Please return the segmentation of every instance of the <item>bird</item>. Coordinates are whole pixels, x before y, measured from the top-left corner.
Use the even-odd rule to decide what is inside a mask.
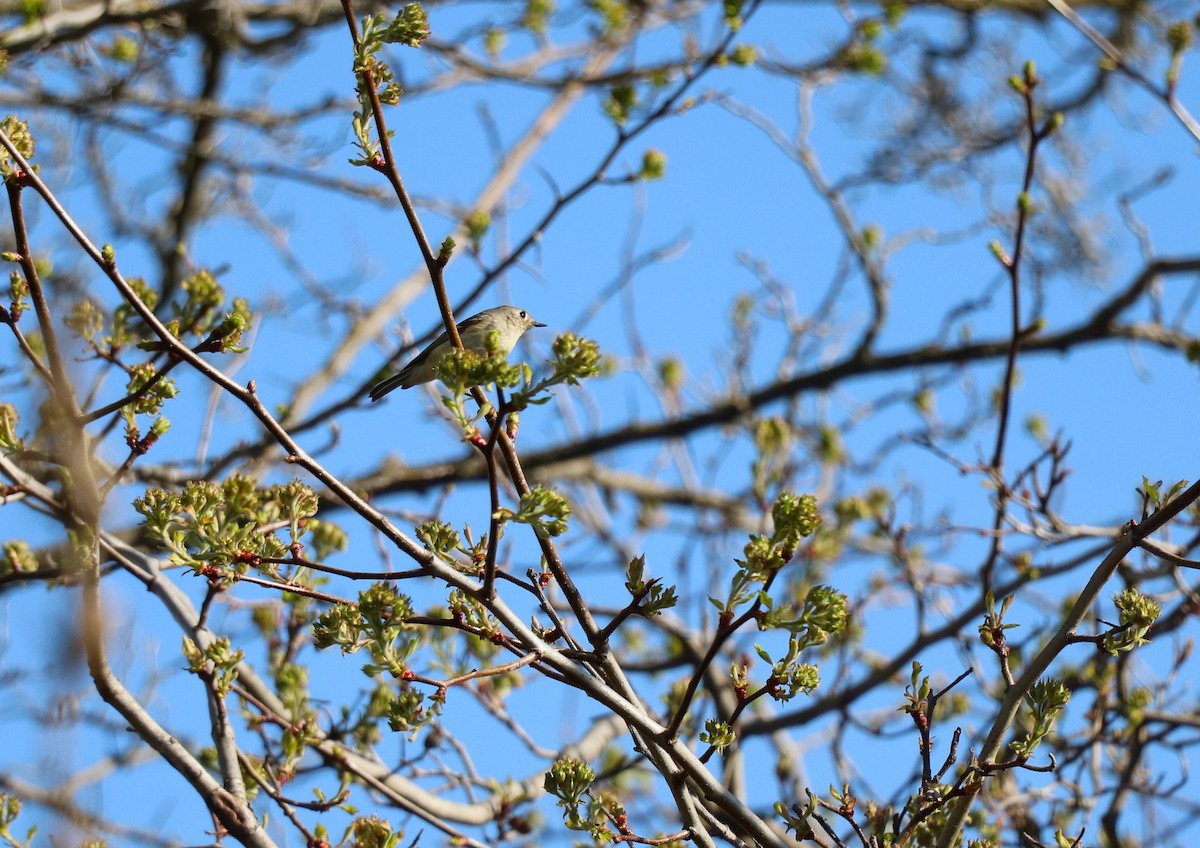
[[[458,323],[456,328],[465,349],[481,354],[487,354],[487,336],[494,331],[498,333],[497,351],[505,356],[509,353],[523,334],[531,328],[548,326],[534,320],[526,310],[514,306],[506,305],[484,310]],[[397,388],[407,389],[419,384],[430,382],[436,378],[436,368],[442,357],[453,348],[448,333],[443,332],[399,372],[375,384],[369,391],[370,400],[376,401]]]

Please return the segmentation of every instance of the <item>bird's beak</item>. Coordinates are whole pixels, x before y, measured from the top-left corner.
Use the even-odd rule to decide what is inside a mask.
[[[532,323],[532,327],[539,328],[543,328],[548,326],[547,324],[535,321]]]

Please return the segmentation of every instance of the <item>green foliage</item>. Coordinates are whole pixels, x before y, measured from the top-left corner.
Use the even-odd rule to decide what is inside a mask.
[[[375,167],[383,158],[373,134],[373,120],[372,91],[381,104],[396,105],[399,101],[402,90],[389,66],[377,56],[385,43],[398,43],[417,48],[431,34],[426,15],[419,3],[410,3],[401,10],[391,22],[381,13],[363,18],[360,37],[355,49],[353,68],[357,78],[356,92],[359,108],[353,113],[352,126],[360,156],[349,160],[351,165]]]
[[[1004,598],[999,609],[995,608],[995,597],[989,592],[985,598],[986,607],[987,611],[983,622],[978,627],[980,641],[986,646],[993,650],[1000,651],[1006,647],[1005,631],[1019,627],[1021,625],[1004,622],[1004,617],[1015,598],[1011,595]]]
[[[17,432],[17,426],[19,419],[19,415],[15,406],[5,403],[0,403],[0,450],[7,454],[22,452],[25,448],[24,441]]]
[[[143,340],[134,332],[141,330],[140,317],[131,304],[123,302],[112,312],[112,325],[109,335],[96,340],[90,339],[98,348],[106,347],[115,353],[127,345]],[[155,310],[158,304],[158,294],[141,277],[132,277],[126,281],[141,302],[150,310]],[[168,329],[174,329],[173,325],[168,325]],[[176,331],[176,337],[180,337]]]
[[[605,823],[610,819],[624,819],[624,810],[614,798],[595,792],[592,788],[596,773],[583,761],[573,757],[561,757],[552,764],[543,781],[543,786],[547,793],[559,799],[557,805],[563,809],[564,824],[570,829],[587,832],[596,843],[606,843],[612,841],[613,835]]]
[[[1193,25],[1187,21],[1178,21],[1168,27],[1166,40],[1172,54],[1178,55],[1190,49],[1194,40]]]
[[[758,51],[754,46],[746,44],[738,44],[730,52],[728,56],[729,61],[735,65],[741,67],[749,67],[755,64],[758,59]]]
[[[143,516],[148,538],[169,551],[171,562],[189,566],[199,573],[233,579],[252,565],[274,575],[276,567],[262,559],[286,559],[292,546],[301,544],[311,528],[310,519],[317,514],[318,502],[315,493],[306,485],[295,480],[285,484],[259,489],[251,478],[236,475],[219,484],[207,481],[190,481],[179,494],[152,487],[133,506]],[[280,525],[287,530],[287,541],[280,539],[275,530]],[[322,530],[324,542],[338,535],[328,528]]]
[[[227,312],[211,331],[210,337],[218,343],[217,352],[224,353],[243,353],[248,349],[241,345],[243,335],[250,327],[253,316],[250,310],[248,301],[243,298],[235,298],[233,302],[233,309]]]
[[[677,604],[678,600],[674,586],[662,587],[657,577],[650,580],[644,580],[645,556],[641,555],[631,559],[626,572],[626,587],[633,598],[641,597],[639,612],[646,617],[652,617]]]
[[[1163,481],[1150,482],[1148,477],[1142,476],[1142,487],[1138,490],[1143,496],[1151,508],[1156,510],[1172,500],[1189,485],[1187,480],[1180,480],[1175,483],[1167,490],[1163,491]]]
[[[404,830],[394,831],[390,823],[376,815],[354,819],[347,829],[340,844],[349,848],[397,848],[404,836]]]
[[[754,494],[760,501],[766,498],[768,489],[784,477],[790,460],[792,433],[786,420],[778,416],[759,418],[754,425],[754,434],[755,457],[751,466]]]
[[[845,595],[826,585],[816,585],[807,591],[802,602],[773,608],[769,598],[763,599],[767,610],[757,619],[760,629],[780,628],[790,633],[798,645],[796,651],[825,644],[832,635],[842,633],[846,628],[848,620],[848,601]]]
[[[27,123],[13,115],[7,115],[0,122],[0,131],[4,132],[24,159],[29,162],[35,154],[36,143]],[[0,173],[6,180],[12,176],[17,168],[17,164],[11,157],[7,150],[0,148]]]
[[[801,539],[811,536],[821,525],[822,520],[819,514],[816,498],[808,494],[798,496],[786,491],[779,494],[772,508],[772,516],[775,529],[771,539],[772,544],[779,546],[781,555],[786,561],[791,559]]]
[[[130,64],[137,60],[140,52],[138,42],[124,34],[116,34],[104,52],[108,57],[117,62]]]
[[[484,604],[459,589],[455,589],[450,592],[448,600],[450,610],[456,620],[465,625],[477,634],[489,638],[498,638],[502,631],[498,623]]]
[[[744,21],[742,15],[744,4],[744,0],[723,0],[723,11],[724,21],[731,31],[736,32],[742,28]]]
[[[171,318],[165,322],[166,329],[177,339],[195,344],[197,352],[243,353],[247,349],[240,345],[244,333],[251,325],[253,318],[247,299],[234,297],[231,309],[222,309],[225,302],[225,289],[210,272],[202,270],[181,282],[182,300],[171,305]],[[158,338],[149,334],[137,311],[131,304],[123,302],[109,313],[93,299],[85,297],[72,304],[65,324],[101,358],[109,359],[133,344],[146,351],[161,351],[163,346]],[[158,306],[158,294],[141,277],[130,277],[127,282],[148,310],[155,311]],[[142,370],[144,380],[146,364],[131,367]]]
[[[97,338],[105,327],[106,317],[100,306],[93,300],[86,297],[74,303],[64,321],[65,326],[73,332],[76,336],[94,346],[97,342]]]
[[[337,604],[317,617],[312,628],[314,645],[320,650],[337,645],[343,654],[354,653],[366,647],[373,662],[364,666],[364,673],[371,677],[385,670],[394,677],[402,677],[408,671],[407,660],[421,644],[420,632],[408,621],[414,614],[409,597],[399,593],[387,583],[379,582],[360,593],[357,604]]]
[[[31,844],[37,830],[36,826],[31,826],[22,840],[18,838],[11,832],[11,826],[20,814],[22,807],[22,801],[17,796],[4,792],[0,792],[0,840],[10,848],[28,848]]]
[[[772,508],[775,530],[771,536],[752,536],[743,549],[743,558],[736,560],[748,581],[762,582],[775,573],[793,557],[801,538],[812,535],[821,524],[815,498],[810,495],[797,496],[789,492],[781,492]]]
[[[338,524],[313,518],[306,523],[303,529],[307,531],[307,542],[312,550],[312,556],[319,561],[325,560],[336,552],[344,552],[348,545],[348,537],[344,529]]]
[[[447,523],[435,520],[429,520],[415,527],[415,535],[425,548],[433,553],[445,562],[454,562],[450,554],[462,548],[459,534]]]
[[[716,749],[718,753],[723,753],[736,739],[736,734],[727,722],[712,718],[705,720],[704,728],[699,737],[700,741],[711,746]]]
[[[593,10],[599,14],[602,22],[602,30],[607,33],[613,33],[626,27],[630,21],[629,9],[622,0],[588,0],[587,5]]]
[[[1160,605],[1131,586],[1113,597],[1113,601],[1119,612],[1119,624],[1103,637],[1102,647],[1112,655],[1131,650],[1149,642],[1146,635],[1157,620],[1162,611]]]
[[[376,30],[383,43],[394,43],[417,49],[431,34],[427,15],[422,5],[416,1],[405,5],[390,23]],[[386,19],[381,13],[375,19],[380,25]]]
[[[240,649],[234,650],[228,637],[214,639],[202,650],[191,638],[184,636],[182,640],[182,648],[190,671],[211,681],[214,691],[222,698],[226,697],[238,674],[237,665],[244,659],[244,652]]]
[[[905,705],[899,709],[915,717],[928,715],[928,700],[932,693],[930,678],[922,675],[923,667],[918,661],[912,662],[910,683],[906,686],[904,693]]]
[[[544,35],[555,8],[554,0],[526,0],[523,22],[524,26],[536,35]]]
[[[868,44],[855,44],[845,49],[840,57],[842,65],[846,70],[856,73],[877,76],[883,73],[887,66],[887,56],[875,46]]]
[[[529,525],[540,538],[556,537],[567,531],[568,518],[572,511],[570,504],[565,497],[554,490],[539,484],[521,496],[517,511],[502,507],[492,516],[502,521],[511,521]]]
[[[28,295],[28,284],[20,272],[14,269],[10,272],[9,279],[10,284],[9,291],[10,306],[7,316],[0,315],[0,319],[4,319],[4,323],[15,323],[19,321],[23,312],[29,308]],[[10,261],[16,261],[16,254],[5,254]]]
[[[846,457],[844,444],[841,432],[832,426],[822,426],[818,432],[818,443],[816,453],[822,461],[834,464],[838,464],[844,461]]]
[[[168,400],[178,395],[178,389],[173,380],[163,377],[157,368],[150,362],[144,362],[129,368],[129,377],[126,387],[126,393],[135,399],[126,409],[130,414],[155,414],[161,411],[162,405]]]
[[[802,807],[795,803],[788,807],[782,802],[776,801],[773,806],[774,812],[783,821],[785,832],[790,831],[795,832],[797,840],[808,840],[814,837],[815,833],[809,822],[817,811],[818,805],[817,797],[810,792],[807,807]]]
[[[560,799],[559,807],[568,804],[578,804],[595,779],[595,772],[583,761],[573,757],[561,757],[554,762],[544,778],[543,787],[548,794]]]
[[[667,157],[662,151],[655,149],[648,149],[643,153],[642,164],[638,175],[640,179],[649,181],[661,179],[665,176]]]
[[[773,660],[768,652],[758,644],[754,646],[757,654],[766,662],[771,665],[771,672],[766,686],[769,695],[777,702],[788,702],[799,693],[810,694],[817,689],[820,683],[820,675],[818,667],[812,664],[799,662],[798,658],[801,651],[812,644],[806,641],[806,637],[793,632],[789,638],[787,651],[779,660]]]
[[[1012,750],[1019,761],[1027,760],[1044,739],[1052,732],[1057,721],[1070,699],[1070,692],[1062,681],[1054,678],[1043,678],[1032,685],[1026,699],[1028,710],[1027,718],[1030,726],[1029,732],[1022,738],[1012,743]]]
[[[852,73],[877,76],[887,69],[887,55],[875,43],[883,31],[883,23],[877,19],[869,18],[858,23],[852,42],[842,49],[835,61],[836,65]]]
[[[686,376],[686,366],[678,357],[668,356],[660,360],[658,364],[658,378],[663,388],[670,392],[678,392],[683,386]]]
[[[479,249],[481,241],[490,229],[492,222],[491,215],[483,210],[475,210],[468,215],[463,222],[467,232],[467,236],[475,250]]]
[[[595,376],[600,373],[601,356],[598,345],[593,340],[568,332],[558,336],[552,345],[551,374],[534,382],[527,371],[524,385],[511,396],[509,405],[513,410],[520,411],[532,405],[542,405],[550,400],[549,389],[559,384],[580,385],[581,381]]]
[[[461,398],[474,387],[495,385],[502,388],[511,388],[517,385],[529,367],[522,362],[511,366],[503,353],[477,353],[471,350],[452,348],[441,357],[435,369],[437,376],[451,392],[454,398]],[[498,337],[499,333],[494,331],[491,335]]]
[[[0,548],[0,579],[15,574],[30,574],[36,572],[39,567],[36,555],[26,542],[22,540],[7,540]]]
[[[504,48],[508,42],[508,37],[506,32],[502,29],[495,27],[491,27],[485,33],[483,39],[483,46],[484,50],[493,61],[498,60]]]
[[[603,104],[604,111],[618,126],[622,126],[628,122],[634,110],[641,103],[636,89],[632,84],[622,82],[610,87],[609,93]]]
[[[401,685],[396,692],[389,692],[384,717],[393,732],[406,733],[410,734],[410,740],[414,738],[419,730],[435,718],[438,713],[436,709],[426,709],[426,700],[424,694],[407,685]]]

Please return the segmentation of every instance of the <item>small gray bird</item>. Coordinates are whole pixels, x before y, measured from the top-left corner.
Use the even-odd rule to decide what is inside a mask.
[[[488,335],[495,330],[499,335],[497,349],[506,356],[525,332],[532,328],[547,326],[534,320],[525,310],[512,306],[501,306],[482,311],[458,323],[457,328],[464,347],[476,353],[485,354]],[[379,382],[370,389],[369,396],[374,402],[398,387],[405,389],[434,380],[436,376],[435,370],[442,357],[453,348],[448,333],[444,332],[398,373]]]

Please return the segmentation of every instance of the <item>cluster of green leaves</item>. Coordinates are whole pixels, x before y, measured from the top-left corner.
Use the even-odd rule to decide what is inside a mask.
[[[561,384],[580,386],[581,381],[595,376],[601,372],[601,354],[597,344],[592,340],[567,331],[556,338],[551,347],[550,374],[534,382],[531,375],[526,372],[524,385],[510,398],[510,407],[518,412],[530,406],[544,404],[550,400],[548,389]]]
[[[1183,20],[1178,21],[1168,26],[1166,34],[1166,42],[1170,51],[1170,60],[1167,70],[1164,75],[1167,86],[1172,90],[1178,84],[1182,70],[1183,55],[1192,47],[1194,40],[1194,27],[1200,27],[1200,15],[1197,15],[1194,22]]]
[[[470,412],[467,407],[467,395],[473,388],[494,386],[500,389],[514,389],[506,405],[511,421],[515,422],[519,412],[530,406],[545,404],[550,400],[549,389],[561,384],[576,385],[600,372],[601,355],[595,341],[569,333],[560,334],[553,343],[549,374],[535,380],[532,368],[525,362],[510,364],[506,358],[507,352],[499,349],[499,332],[488,334],[485,353],[466,350],[452,349],[442,356],[435,367],[437,376],[450,392],[442,397],[443,404],[469,439],[477,433],[476,422],[493,409],[489,404]]]
[[[539,36],[544,35],[555,10],[554,0],[526,0],[522,23],[532,33]]]
[[[641,104],[640,96],[636,87],[629,82],[622,82],[612,86],[603,104],[603,110],[613,121],[618,127],[622,127],[629,122],[635,111]]]
[[[753,493],[759,501],[765,501],[769,489],[777,485],[787,472],[791,457],[792,435],[786,420],[778,416],[759,418],[755,423],[753,432],[755,451],[755,457],[751,465]]]
[[[318,650],[338,645],[343,654],[354,653],[366,647],[374,663],[364,666],[364,673],[372,677],[384,671],[401,678],[408,670],[407,660],[420,645],[421,639],[417,628],[408,621],[414,614],[410,598],[385,582],[377,582],[359,594],[358,604],[337,604],[317,617],[313,626],[314,643]]]
[[[476,422],[493,409],[489,404],[470,412],[467,407],[467,397],[473,388],[494,386],[500,389],[509,389],[518,385],[524,377],[527,383],[532,377],[532,371],[527,363],[509,364],[504,353],[495,349],[494,343],[498,345],[499,332],[493,332],[488,335],[489,352],[481,354],[468,349],[452,349],[442,356],[435,367],[436,375],[451,393],[442,396],[442,403],[468,438],[477,433]]]
[[[174,316],[166,322],[167,329],[177,338],[184,339],[188,337],[205,340],[204,349],[222,353],[242,353],[247,349],[240,345],[243,334],[249,326],[251,318],[247,301],[242,298],[234,298],[232,309],[223,313],[222,308],[225,302],[225,289],[210,272],[202,270],[181,282],[181,289],[185,295],[183,302],[174,307]]]
[[[1147,477],[1142,476],[1142,486],[1139,490],[1149,507],[1156,510],[1172,500],[1188,486],[1188,480],[1180,480],[1164,491],[1162,479],[1152,483]]]
[[[0,579],[16,573],[21,574],[28,574],[38,570],[38,562],[36,556],[27,543],[21,540],[10,540],[4,542],[0,552]]]
[[[564,824],[571,830],[587,832],[596,844],[604,844],[614,841],[614,836],[608,822],[624,823],[626,819],[625,809],[613,795],[593,789],[596,774],[588,764],[574,757],[562,757],[554,762],[544,777],[543,785],[547,793],[558,799],[557,805],[563,809]]]
[[[464,543],[458,532],[450,524],[437,520],[428,520],[415,527],[415,535],[425,548],[433,553],[441,560],[467,574],[478,576],[484,572],[489,539],[486,533],[476,542],[469,525],[464,526],[463,531]],[[503,524],[497,529],[498,535],[503,536]],[[462,554],[466,558],[454,556],[455,553]]]
[[[235,475],[222,482],[190,481],[179,494],[152,487],[133,506],[142,515],[149,538],[169,551],[169,560],[208,575],[234,579],[252,566],[276,576],[279,567],[262,559],[285,559],[307,540],[311,544],[318,560],[346,547],[345,533],[334,524],[314,521],[319,501],[311,488],[297,480],[260,489],[252,478]],[[277,536],[277,530],[287,528],[287,541]],[[301,579],[299,570],[291,579]]]
[[[358,603],[338,603],[317,617],[312,628],[314,645],[320,650],[337,645],[344,655],[366,649],[372,660],[361,668],[371,679],[386,672],[397,684],[395,689],[378,688],[372,698],[375,713],[386,719],[393,731],[415,733],[437,716],[441,701],[440,696],[427,701],[424,695],[409,684],[412,675],[409,660],[423,642],[421,630],[411,622],[414,612],[410,598],[385,582],[378,582],[359,594]]]
[[[763,660],[772,666],[766,687],[769,695],[776,701],[785,702],[802,692],[808,695],[820,685],[820,675],[817,666],[799,661],[800,654],[805,650],[825,644],[832,635],[842,633],[846,628],[848,620],[848,605],[846,596],[826,585],[817,585],[809,589],[801,602],[775,607],[770,596],[764,592],[761,597],[763,612],[757,617],[760,630],[781,630],[789,633],[787,648],[779,659],[773,659],[768,651],[759,644],[755,644],[755,651]]]
[[[862,21],[856,26],[853,39],[839,54],[835,61],[836,66],[853,73],[875,76],[881,75],[887,69],[887,54],[879,47],[877,42],[884,29],[884,22],[874,18],[869,18]]]
[[[37,830],[37,826],[31,826],[25,835],[24,839],[19,839],[11,833],[11,826],[20,814],[22,807],[22,801],[17,796],[4,792],[0,792],[0,838],[4,845],[14,848],[27,848],[32,842]]]
[[[231,309],[223,309],[226,297],[222,286],[211,273],[201,270],[181,283],[182,300],[171,305],[171,316],[164,325],[176,339],[194,344],[197,352],[242,353],[247,349],[242,346],[243,336],[253,319],[246,299],[235,298]],[[110,312],[90,298],[83,298],[72,306],[65,323],[91,350],[96,358],[118,363],[120,353],[133,344],[145,351],[161,352],[163,345],[159,340],[148,336],[137,312],[130,303],[123,302]],[[151,421],[149,437],[143,440],[135,420],[136,415],[159,415],[165,403],[178,395],[178,388],[153,357],[126,367],[126,394],[130,400],[119,410],[125,420],[127,444],[143,451],[169,430],[170,420],[160,416]],[[128,282],[139,299],[152,311],[158,306],[158,294],[140,278],[131,278]],[[112,257],[111,247],[105,245],[105,257]]]
[[[359,107],[353,114],[352,125],[356,140],[355,145],[361,153],[360,157],[350,159],[350,164],[358,166],[375,166],[382,156],[372,131],[373,110],[371,92],[384,104],[395,105],[399,102],[402,90],[389,65],[377,55],[385,44],[399,44],[418,49],[431,33],[426,13],[420,3],[408,3],[390,22],[383,13],[363,18],[360,37],[355,49],[353,69],[357,80],[356,91]]]
[[[500,349],[500,333],[494,330],[485,337],[485,352],[453,348],[442,355],[435,366],[436,377],[449,389],[449,394],[442,396],[442,402],[468,439],[477,433],[476,422],[493,409],[490,405],[485,405],[472,412],[467,409],[467,397],[473,388],[494,386],[499,389],[512,389],[524,379],[527,384],[532,378],[532,371],[527,363],[510,364],[506,359],[507,352]]]
[[[699,738],[702,743],[712,746],[718,753],[722,753],[736,740],[736,734],[728,722],[714,718],[707,718],[704,724],[704,729],[699,733]]]
[[[1113,597],[1114,604],[1119,612],[1119,624],[1103,636],[1102,647],[1112,655],[1131,650],[1149,642],[1146,635],[1157,620],[1161,612],[1161,606],[1135,588],[1129,587]]]
[[[849,622],[846,596],[825,585],[813,586],[787,603],[777,603],[768,590],[777,572],[792,559],[802,539],[812,536],[822,524],[816,500],[812,495],[798,495],[785,491],[778,496],[772,508],[774,531],[769,535],[753,535],[744,549],[744,559],[737,559],[738,567],[731,579],[729,592],[725,600],[710,597],[710,601],[720,612],[723,626],[729,626],[739,609],[752,604],[753,618],[761,631],[775,630],[788,633],[787,647],[778,658],[773,658],[768,650],[759,644],[754,645],[757,654],[772,668],[762,690],[777,701],[786,702],[800,693],[811,693],[820,683],[819,669],[814,665],[799,660],[805,650],[827,643],[831,635],[843,632]],[[735,689],[743,699],[749,696],[749,669],[745,664],[735,663],[731,667],[731,678]],[[730,744],[713,728],[708,728],[714,746]]]
[[[242,339],[253,318],[247,299],[234,297],[231,307],[225,309],[226,295],[224,287],[210,271],[202,270],[180,282],[182,299],[170,305],[170,317],[163,321],[167,329],[176,339],[195,345],[200,352],[243,353]],[[123,302],[110,313],[90,298],[83,298],[72,306],[66,323],[99,357],[112,358],[132,344],[144,350],[157,351],[163,348],[158,339],[150,336],[133,306]],[[158,293],[139,277],[131,277],[128,283],[141,302],[150,310],[158,309]]]
[[[781,801],[774,802],[773,807],[774,811],[783,823],[785,832],[790,831],[795,832],[797,840],[802,841],[812,839],[815,835],[814,829],[810,823],[818,808],[818,801],[817,796],[809,792],[807,805],[803,806],[797,803],[787,805]]]
[[[394,830],[389,822],[374,815],[355,818],[347,828],[339,845],[351,846],[351,848],[396,848],[404,838],[404,830]]]
[[[785,491],[778,496],[772,508],[774,531],[771,535],[753,535],[744,547],[743,558],[735,560],[739,566],[732,579],[730,591],[726,600],[709,599],[723,615],[732,615],[735,608],[759,597],[759,590],[754,587],[771,579],[795,554],[800,539],[812,535],[822,523],[816,500],[812,495],[797,496]]]
[[[658,578],[645,579],[645,555],[640,555],[631,559],[626,572],[626,587],[632,597],[639,598],[638,611],[646,617],[652,617],[676,605],[678,600],[674,586],[663,586]]]
[[[834,502],[832,510],[832,520],[824,522],[810,541],[806,550],[806,561],[816,564],[834,563],[841,556],[847,541],[858,529],[856,525],[864,521],[874,524],[872,532],[882,534],[887,532],[886,524],[892,507],[891,493],[881,487],[874,487],[860,494],[849,495]]]
[[[8,137],[27,162],[31,160],[35,152],[36,143],[27,123],[13,115],[7,115],[0,122],[0,128]],[[0,149],[0,176],[7,180],[12,176],[16,168],[16,163],[6,149]]]
[[[7,454],[18,454],[25,450],[24,439],[18,434],[17,429],[19,414],[15,406],[5,403],[0,403],[0,450]]]
[[[650,181],[662,179],[666,176],[667,154],[654,148],[646,150],[643,154],[641,166],[637,176],[640,180]]]
[[[189,671],[202,676],[211,682],[215,692],[222,698],[227,696],[230,688],[238,676],[237,666],[244,659],[244,653],[241,649],[233,650],[229,639],[224,637],[213,640],[202,650],[190,637],[184,636],[182,642],[183,653],[188,662]]]
[[[1012,604],[1015,596],[1010,595],[1004,598],[999,608],[996,607],[994,595],[990,592],[985,595],[986,613],[983,621],[978,627],[980,641],[986,646],[1002,656],[1007,656],[1008,650],[1005,631],[1019,627],[1016,623],[1005,623],[1004,618]]]
[[[930,677],[922,675],[923,667],[918,661],[912,661],[911,678],[904,691],[904,699],[906,703],[899,709],[913,716],[918,722],[927,721],[929,702],[932,691]]]
[[[14,324],[20,320],[21,316],[29,307],[28,294],[29,296],[28,284],[21,273],[14,268],[9,275],[10,288],[9,293],[9,307],[6,311],[0,306],[0,321],[7,324]],[[5,250],[0,256],[5,261],[19,261],[19,255]]]
[[[1056,723],[1070,699],[1071,693],[1062,681],[1054,678],[1043,678],[1032,685],[1026,697],[1028,732],[1021,738],[1013,741],[1011,747],[1017,759],[1024,762],[1053,730]]]
[[[503,522],[510,521],[529,525],[540,538],[554,537],[565,533],[568,527],[568,518],[572,511],[569,501],[556,490],[538,484],[526,493],[522,494],[516,511],[503,507],[495,513],[494,517]]]
[[[456,621],[464,625],[476,634],[494,641],[499,640],[502,632],[498,622],[484,604],[472,597],[462,590],[456,588],[451,591],[449,597],[449,608]]]

